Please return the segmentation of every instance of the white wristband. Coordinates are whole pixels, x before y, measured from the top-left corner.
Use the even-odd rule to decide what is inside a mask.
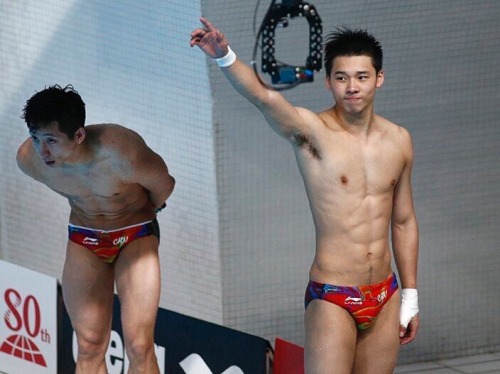
[[[417,289],[402,289],[402,299],[400,313],[400,323],[405,329],[413,317],[419,312],[418,301],[418,294]]]
[[[220,67],[228,67],[232,65],[236,60],[237,56],[236,55],[228,45],[228,53],[224,56],[223,57],[214,59],[214,60],[217,64]]]

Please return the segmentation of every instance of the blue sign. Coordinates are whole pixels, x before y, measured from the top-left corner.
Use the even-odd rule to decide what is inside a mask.
[[[267,351],[271,344],[265,339],[198,319],[160,308],[158,312],[155,330],[155,337],[156,353],[162,374],[265,374],[267,365]],[[115,295],[111,338],[106,357],[107,367],[109,374],[126,374],[128,367],[128,359],[125,354],[120,316],[120,308],[118,299]],[[59,354],[59,374],[75,372],[76,345],[76,340],[66,310],[62,304],[62,330],[60,335]]]

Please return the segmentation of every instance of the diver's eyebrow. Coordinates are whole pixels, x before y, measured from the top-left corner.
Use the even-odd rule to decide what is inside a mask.
[[[349,72],[340,70],[335,72],[334,71],[334,75],[338,74],[341,75],[348,75],[348,73]],[[353,73],[355,74],[367,74],[370,72],[366,70],[360,70],[362,71],[357,71]]]
[[[48,136],[55,137],[55,135],[53,133],[49,132],[44,132],[40,133],[37,135],[36,132],[32,131],[29,131],[30,135],[42,136]]]

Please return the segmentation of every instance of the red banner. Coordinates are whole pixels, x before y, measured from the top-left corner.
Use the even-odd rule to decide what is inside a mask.
[[[273,371],[274,374],[304,374],[304,349],[300,346],[277,337],[275,340],[274,356]]]

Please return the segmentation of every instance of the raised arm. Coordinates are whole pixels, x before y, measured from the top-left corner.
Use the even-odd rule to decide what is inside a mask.
[[[191,34],[191,39],[190,43],[191,47],[197,46],[207,55],[213,59],[220,59],[226,56],[229,56],[223,60],[227,60],[229,66],[220,68],[234,88],[244,97],[258,108],[263,114],[275,132],[291,141],[296,132],[306,133],[311,121],[311,119],[317,117],[311,112],[305,109],[295,107],[291,104],[278,92],[263,86],[256,76],[252,68],[247,65],[237,58],[233,62],[231,58],[231,53],[226,39],[223,33],[218,30],[206,19],[201,16],[200,20],[204,27],[194,30]]]

